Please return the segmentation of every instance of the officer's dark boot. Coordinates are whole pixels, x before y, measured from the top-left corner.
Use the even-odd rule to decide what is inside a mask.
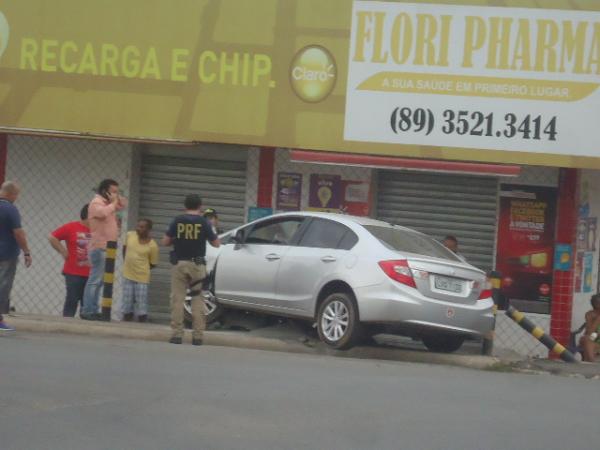
[[[140,315],[139,317],[138,315],[138,320],[140,323],[144,323],[147,322],[148,318],[148,316],[146,315]]]
[[[130,322],[132,322],[134,318],[134,314],[132,313],[125,313],[123,316],[123,321]]]

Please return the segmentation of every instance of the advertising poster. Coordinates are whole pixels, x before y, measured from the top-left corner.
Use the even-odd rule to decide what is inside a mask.
[[[252,221],[260,219],[264,217],[267,217],[273,214],[273,212],[272,208],[250,207],[248,210],[248,222],[252,222]]]
[[[317,174],[312,174],[310,178],[309,203],[309,210],[316,211],[335,212],[339,212],[342,206],[342,183],[341,176],[337,175]]]
[[[579,250],[590,251],[596,251],[597,226],[598,218],[596,217],[580,217],[578,222],[577,231],[577,246]]]
[[[554,257],[554,270],[561,271],[568,271],[571,269],[573,261],[572,260],[572,246],[568,244],[556,244],[555,248]]]
[[[582,292],[587,293],[592,293],[593,275],[593,258],[594,254],[591,252],[585,252],[583,260],[583,287]]]
[[[577,230],[577,246],[578,250],[587,250],[587,234],[588,226],[587,217],[582,217],[580,216],[578,221]]]
[[[276,210],[293,211],[297,211],[301,209],[302,180],[303,180],[302,174],[294,173],[280,172],[278,176],[276,202]]]
[[[587,217],[586,236],[586,250],[591,252],[596,251],[597,225],[597,221],[598,221],[597,217]]]
[[[496,266],[503,276],[501,289],[504,295],[511,300],[546,303],[549,307],[552,290],[556,204],[557,194],[554,188],[511,185],[502,185],[501,192]],[[570,248],[565,261],[570,264]]]
[[[342,210],[347,214],[359,216],[368,216],[370,212],[370,182],[342,180],[343,198]]]
[[[575,262],[575,275],[574,273],[575,279],[574,283],[575,285],[575,292],[578,293],[582,292],[583,274],[583,270],[584,252],[578,250],[577,255]]]

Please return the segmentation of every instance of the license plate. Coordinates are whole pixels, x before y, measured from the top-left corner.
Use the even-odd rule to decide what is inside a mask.
[[[435,288],[440,290],[447,291],[455,293],[461,293],[463,289],[463,281],[451,278],[439,276],[435,276]]]

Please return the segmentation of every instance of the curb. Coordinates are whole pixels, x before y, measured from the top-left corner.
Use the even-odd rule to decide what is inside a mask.
[[[485,356],[446,354],[382,347],[356,347],[346,351],[339,351],[325,347],[305,345],[297,340],[286,340],[253,336],[245,334],[220,331],[205,331],[204,341],[207,345],[304,354],[322,355],[345,358],[367,359],[391,361],[447,365],[480,370],[492,370],[503,362],[498,358]],[[50,316],[19,316],[10,316],[10,323],[19,331],[34,333],[58,333],[88,336],[167,342],[171,335],[170,327],[162,325],[115,322],[98,322]],[[191,333],[186,331],[183,342],[191,342]]]
[[[600,363],[589,363],[583,362],[576,365],[559,361],[539,360],[529,359],[521,361],[514,365],[514,370],[518,372],[525,373],[546,374],[559,376],[592,380],[600,380]]]

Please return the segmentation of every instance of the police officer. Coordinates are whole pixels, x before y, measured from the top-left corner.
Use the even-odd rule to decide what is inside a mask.
[[[169,246],[173,245],[174,249],[171,253],[171,261],[173,265],[171,280],[171,325],[173,333],[169,343],[181,344],[183,336],[183,326],[184,304],[187,289],[190,288],[193,324],[192,345],[202,345],[203,334],[205,327],[204,299],[201,295],[201,288],[202,282],[207,275],[205,258],[207,241],[214,247],[220,247],[220,242],[209,221],[201,213],[202,202],[199,196],[195,194],[186,195],[184,203],[186,213],[176,217],[170,225],[162,241],[163,246]]]

